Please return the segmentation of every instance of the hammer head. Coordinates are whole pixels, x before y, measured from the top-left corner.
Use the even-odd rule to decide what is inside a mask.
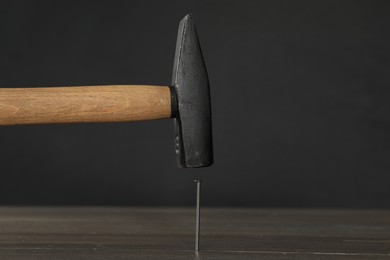
[[[180,22],[177,41],[173,72],[172,84],[175,92],[177,108],[174,109],[175,145],[177,157],[177,163],[179,167],[190,168],[210,166],[213,162],[212,130],[211,125],[211,106],[209,85],[209,81],[195,26],[190,14],[186,15]]]

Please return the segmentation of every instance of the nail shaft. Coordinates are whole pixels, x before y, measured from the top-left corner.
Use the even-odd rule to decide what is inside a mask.
[[[195,251],[197,252],[199,251],[200,235],[200,198],[201,184],[201,180],[197,179],[196,181],[195,179],[196,185],[196,190],[197,188],[196,195],[196,224],[195,241]]]

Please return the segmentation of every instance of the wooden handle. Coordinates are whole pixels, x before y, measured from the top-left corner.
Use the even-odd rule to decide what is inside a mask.
[[[171,100],[169,87],[134,85],[112,85],[110,86],[57,87],[43,88],[0,88],[0,125],[39,124],[64,123],[105,122],[117,122],[146,120],[168,118],[171,116]]]

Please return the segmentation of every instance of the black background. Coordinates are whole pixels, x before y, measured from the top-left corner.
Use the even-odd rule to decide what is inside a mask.
[[[214,206],[318,207],[390,208],[390,26],[390,4],[386,1],[145,1],[1,1],[0,6],[0,87],[17,87],[122,84],[170,84],[178,23],[183,16],[190,12],[194,15],[210,79],[213,102],[215,165],[204,169],[177,169],[173,141],[173,124],[171,120],[109,124],[63,125],[0,127],[0,155],[1,161],[0,204],[153,205],[190,206],[194,204],[195,190],[193,178],[200,176],[203,180],[203,205]]]

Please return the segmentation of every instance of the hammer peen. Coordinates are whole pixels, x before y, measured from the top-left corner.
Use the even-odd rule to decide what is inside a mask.
[[[0,125],[46,124],[67,123],[122,122],[170,118],[174,118],[175,140],[175,148],[177,156],[177,163],[179,167],[189,168],[210,166],[213,162],[212,134],[211,123],[211,107],[209,81],[196,30],[191,15],[186,15],[180,23],[178,33],[171,86],[131,85],[86,86],[68,87],[28,88],[0,88]]]

